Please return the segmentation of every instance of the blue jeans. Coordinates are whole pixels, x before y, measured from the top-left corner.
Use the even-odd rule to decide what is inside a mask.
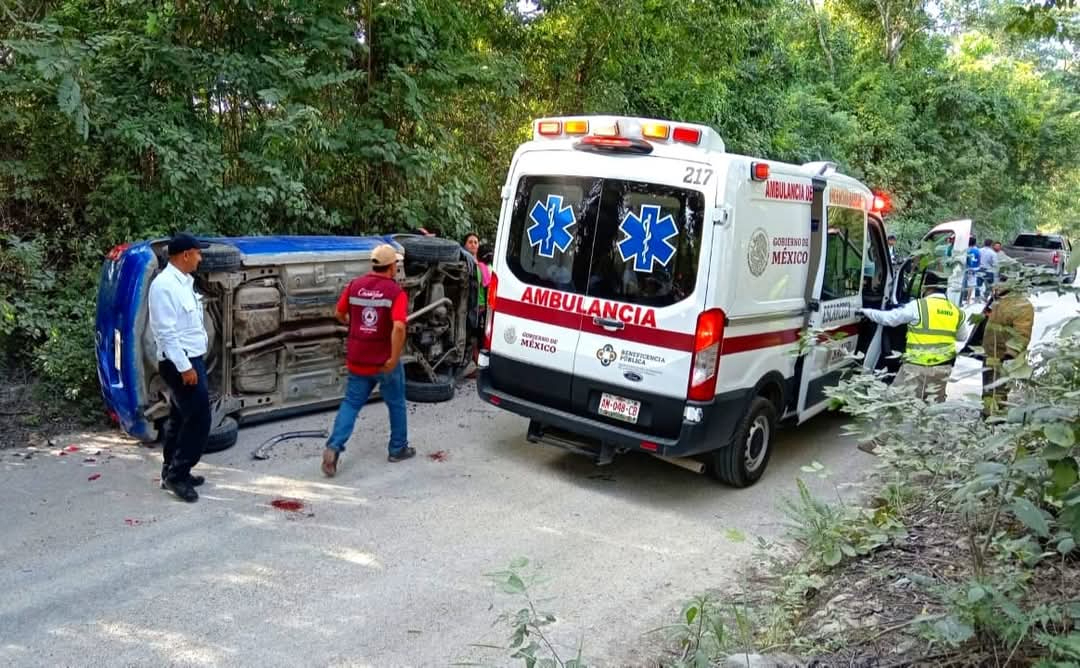
[[[399,363],[393,370],[387,373],[364,376],[350,373],[344,398],[337,413],[332,432],[326,444],[327,448],[340,452],[345,451],[345,445],[351,436],[360,410],[367,401],[373,389],[378,385],[384,402],[388,408],[391,432],[388,448],[390,454],[397,454],[408,446],[405,389],[405,378],[403,366]]]

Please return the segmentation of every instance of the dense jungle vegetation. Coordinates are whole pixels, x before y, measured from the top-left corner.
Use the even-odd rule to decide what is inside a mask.
[[[1073,203],[1080,191],[1080,91],[1075,38],[1080,31],[1074,2],[1020,3],[1003,0],[679,0],[203,0],[0,0],[0,376],[39,378],[46,397],[65,397],[91,407],[97,402],[92,340],[95,287],[103,256],[114,244],[184,230],[225,235],[275,233],[357,234],[427,227],[454,238],[473,228],[492,237],[502,181],[514,147],[529,135],[530,120],[543,114],[612,113],[700,121],[717,128],[730,150],[794,162],[827,159],[893,197],[889,226],[907,243],[940,220],[970,216],[980,236],[1007,237],[1021,228],[1075,231],[1080,225]]]

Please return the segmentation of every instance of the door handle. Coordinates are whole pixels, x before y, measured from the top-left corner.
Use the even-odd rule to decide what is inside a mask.
[[[613,331],[622,330],[625,326],[624,321],[612,319],[604,318],[596,315],[593,319],[594,324],[601,327],[606,330]]]

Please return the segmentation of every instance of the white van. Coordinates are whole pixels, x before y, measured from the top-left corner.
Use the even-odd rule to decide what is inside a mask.
[[[819,346],[799,357],[800,333],[807,327],[849,334],[847,347],[864,352],[867,365],[879,364],[883,332],[858,314],[861,307],[884,307],[893,283],[883,224],[873,210],[874,194],[857,180],[838,173],[830,162],[795,165],[727,153],[722,139],[706,126],[638,118],[594,116],[541,119],[534,124],[534,137],[516,150],[503,191],[478,389],[484,400],[530,419],[529,440],[552,442],[605,459],[619,451],[638,450],[668,458],[698,457],[718,479],[740,488],[756,482],[765,470],[779,421],[801,422],[826,409],[825,387],[836,384],[848,360]]]

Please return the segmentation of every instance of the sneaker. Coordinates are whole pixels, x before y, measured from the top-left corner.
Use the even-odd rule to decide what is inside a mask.
[[[411,447],[406,447],[396,452],[389,454],[388,459],[389,462],[394,463],[409,459],[415,456],[416,450]]]
[[[340,452],[326,447],[323,454],[321,467],[323,474],[327,477],[332,477],[336,474],[338,461],[340,456]]]
[[[186,502],[192,503],[198,500],[198,494],[188,481],[178,481],[166,480],[164,483],[165,488],[173,493],[179,498]]]

